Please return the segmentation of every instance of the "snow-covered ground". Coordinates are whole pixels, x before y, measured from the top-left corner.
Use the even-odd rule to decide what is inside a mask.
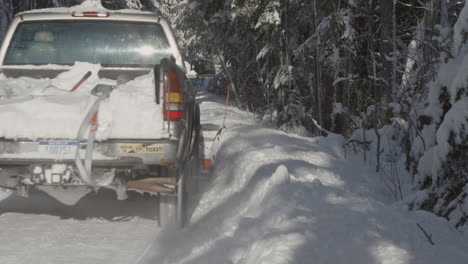
[[[154,239],[154,235],[159,231],[155,218],[156,214],[157,204],[156,200],[142,197],[132,197],[127,201],[116,201],[114,192],[110,191],[86,197],[74,206],[66,206],[42,193],[33,193],[29,199],[11,196],[0,203],[0,264],[28,264],[32,263],[51,264],[68,263],[72,264],[95,263],[113,263],[124,264],[131,263],[142,254],[145,247]]]
[[[306,138],[287,134],[266,126],[247,113],[230,107],[221,145],[217,154],[212,176],[202,184],[199,199],[192,204],[193,211],[190,227],[177,232],[159,229],[156,223],[156,201],[147,197],[132,197],[127,201],[113,201],[114,194],[106,192],[86,197],[75,206],[67,207],[39,193],[27,200],[13,196],[3,199],[0,205],[0,263],[190,263],[233,263],[237,264],[264,263],[435,263],[468,263],[468,238],[449,226],[446,221],[426,212],[409,212],[400,204],[392,204],[386,188],[370,168],[363,165],[361,158],[349,151],[344,159],[343,138],[336,136],[321,138]],[[210,127],[222,124],[224,111],[222,99],[203,92],[199,97],[201,104],[203,126]],[[431,235],[435,246],[429,243],[417,223]]]

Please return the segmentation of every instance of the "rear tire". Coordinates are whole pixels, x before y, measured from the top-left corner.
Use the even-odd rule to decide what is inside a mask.
[[[200,109],[198,104],[196,104],[194,120],[194,127],[192,132],[193,136],[192,135],[191,150],[191,154],[188,160],[189,168],[188,173],[189,177],[187,177],[187,188],[190,195],[195,194],[198,190],[198,181],[200,162],[200,141],[202,137],[201,135],[200,116]]]
[[[159,224],[161,227],[173,229],[181,229],[185,227],[188,221],[189,215],[189,202],[192,195],[196,190],[196,178],[195,176],[197,165],[196,159],[197,155],[191,155],[190,159],[181,167],[174,169],[169,169],[168,176],[177,175],[178,180],[176,188],[176,195],[159,194]]]
[[[159,226],[170,229],[182,229],[185,225],[186,197],[186,186],[185,182],[186,170],[185,165],[175,170],[169,169],[169,176],[176,175],[178,176],[178,180],[176,188],[177,190],[175,195],[161,194],[159,196]]]
[[[177,227],[176,223],[177,215],[177,196],[173,195],[169,195],[161,194],[159,196],[159,226],[162,227],[171,229],[175,229]]]
[[[178,180],[176,188],[176,195],[169,195],[159,194],[159,225],[165,228],[177,229],[181,229],[185,227],[189,219],[189,202],[198,188],[198,183],[197,178],[198,174],[200,130],[200,112],[198,104],[196,107],[194,127],[192,133],[190,150],[191,152],[187,159],[183,164],[183,165],[175,169],[167,169],[167,176],[177,177]]]

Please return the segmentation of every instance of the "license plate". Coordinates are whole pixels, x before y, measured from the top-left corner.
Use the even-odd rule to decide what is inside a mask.
[[[120,152],[123,153],[144,153],[142,154],[149,153],[162,153],[165,151],[164,144],[138,144],[130,143],[128,144],[120,144]]]
[[[40,152],[44,152],[56,154],[71,154],[76,152],[78,146],[78,142],[76,141],[39,141],[39,150]]]

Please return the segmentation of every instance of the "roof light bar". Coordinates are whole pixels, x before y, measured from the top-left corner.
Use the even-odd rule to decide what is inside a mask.
[[[72,14],[73,17],[109,17],[110,15],[110,13],[108,12],[96,12],[92,11],[84,12],[77,12],[73,11]]]

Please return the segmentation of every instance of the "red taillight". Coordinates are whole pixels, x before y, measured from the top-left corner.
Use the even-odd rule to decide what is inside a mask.
[[[182,119],[183,116],[182,111],[178,110],[174,111],[164,111],[164,119],[167,120],[178,120]]]
[[[180,110],[169,110],[169,105],[173,105],[177,106],[183,103],[183,99],[182,88],[181,88],[178,76],[176,72],[166,72],[164,75],[163,101],[164,119],[167,120],[181,120],[183,116],[183,112]]]
[[[110,15],[110,13],[108,12],[74,12],[76,11],[72,12],[72,16],[75,17],[109,17]]]

